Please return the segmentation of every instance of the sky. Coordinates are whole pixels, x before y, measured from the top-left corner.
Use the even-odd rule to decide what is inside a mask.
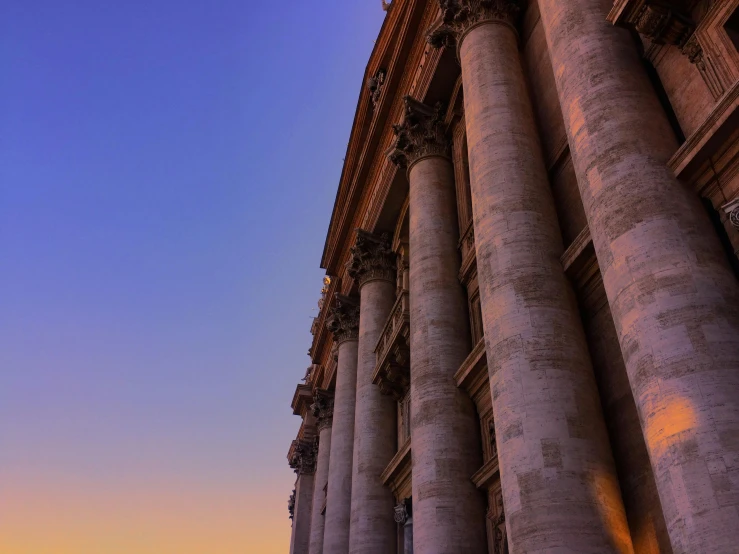
[[[282,554],[288,552],[290,532],[287,503],[295,477],[285,457],[301,421],[290,409],[291,396],[309,364],[310,328],[321,290],[320,259],[367,59],[384,17],[380,0],[260,0],[130,0],[123,2],[36,0],[4,0],[0,9],[0,445],[0,554]]]

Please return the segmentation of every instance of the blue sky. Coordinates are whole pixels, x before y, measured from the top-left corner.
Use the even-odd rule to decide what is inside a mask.
[[[183,554],[190,523],[209,519],[198,508],[180,509],[187,498],[211,499],[234,517],[233,529],[218,529],[219,517],[201,528],[203,544],[214,545],[207,537],[229,537],[212,553],[284,552],[289,529],[286,506],[293,478],[284,456],[300,422],[288,408],[295,387],[308,365],[309,330],[324,274],[318,266],[365,66],[384,16],[379,0],[308,2],[134,0],[122,3],[81,0],[71,2],[5,0],[0,21],[0,351],[0,488],[0,554],[105,554],[135,548],[165,554]],[[52,515],[65,512],[65,525],[49,525],[40,504]],[[157,527],[157,514],[170,510],[170,519]],[[149,509],[154,516],[136,519],[136,512]],[[46,525],[46,538],[29,536]]]

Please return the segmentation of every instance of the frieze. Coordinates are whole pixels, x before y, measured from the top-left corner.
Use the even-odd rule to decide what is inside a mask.
[[[445,46],[451,47],[472,28],[482,22],[491,21],[507,24],[514,28],[521,11],[521,0],[438,0],[442,12],[441,16],[432,26],[427,35],[427,40],[433,47],[440,48]]]
[[[360,287],[371,280],[378,280],[395,281],[396,255],[392,250],[389,234],[376,235],[358,228],[355,245],[351,247],[350,259],[346,266],[348,275],[358,282]]]
[[[425,157],[434,156],[449,157],[450,142],[446,135],[443,119],[444,115],[443,105],[439,102],[432,108],[420,102],[409,96],[404,96],[404,102],[405,108],[403,121],[393,126],[396,137],[393,144],[386,154],[391,162],[401,167],[410,167],[417,161]]]
[[[341,294],[335,294],[334,306],[330,308],[326,324],[328,329],[334,336],[334,341],[338,344],[348,340],[358,339],[359,323],[359,302],[352,298]]]

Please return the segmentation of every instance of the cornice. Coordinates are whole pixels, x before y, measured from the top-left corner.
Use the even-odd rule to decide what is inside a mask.
[[[422,0],[396,0],[388,12],[369,60],[364,75],[341,176],[322,257],[321,267],[335,273],[339,270],[336,258],[350,229],[348,225],[353,218],[353,212],[359,202],[364,184],[360,178],[363,161],[367,149],[372,149],[377,137],[376,127],[382,128],[387,114],[386,105],[401,77],[402,67],[406,61],[397,51],[407,40],[415,19],[412,15],[426,3]],[[383,68],[386,73],[383,85],[383,93],[377,106],[373,106],[372,92],[365,84]]]
[[[308,413],[308,409],[313,400],[312,387],[308,384],[298,384],[291,403],[291,405],[294,414],[303,417]]]

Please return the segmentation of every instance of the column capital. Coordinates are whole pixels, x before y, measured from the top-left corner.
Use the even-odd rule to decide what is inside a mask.
[[[289,519],[294,519],[295,497],[296,499],[296,489],[293,489],[293,490],[288,500],[288,505]]]
[[[327,328],[334,336],[335,343],[339,344],[348,340],[355,340],[358,338],[359,326],[359,303],[356,299],[340,294],[335,294],[334,306],[330,307],[329,313],[326,322]]]
[[[292,443],[289,459],[289,464],[295,471],[298,475],[311,474],[315,472],[316,466],[317,452],[318,436],[313,440],[296,440]]]
[[[501,23],[509,26],[515,31],[518,18],[522,5],[522,0],[438,0],[442,13],[440,17],[434,22],[427,35],[428,42],[434,47],[453,46],[455,42],[461,44],[462,37],[475,26],[487,22]]]
[[[314,394],[314,401],[310,408],[313,414],[317,419],[317,427],[319,432],[322,430],[332,426],[334,403],[334,395],[329,391],[322,389],[317,389]]]
[[[404,96],[405,111],[402,122],[393,126],[396,138],[393,144],[386,154],[391,162],[401,167],[410,167],[417,161],[423,158],[431,156],[449,157],[450,142],[446,135],[443,120],[443,107],[441,103],[437,103],[433,108],[409,96]]]
[[[396,523],[403,525],[411,518],[412,512],[412,508],[411,499],[407,498],[399,502],[399,504],[394,507],[394,518]]]
[[[388,234],[377,235],[357,228],[355,245],[351,247],[351,257],[346,266],[348,275],[358,282],[360,288],[366,283],[373,280],[383,280],[395,283],[396,254],[391,250],[390,238]]]

